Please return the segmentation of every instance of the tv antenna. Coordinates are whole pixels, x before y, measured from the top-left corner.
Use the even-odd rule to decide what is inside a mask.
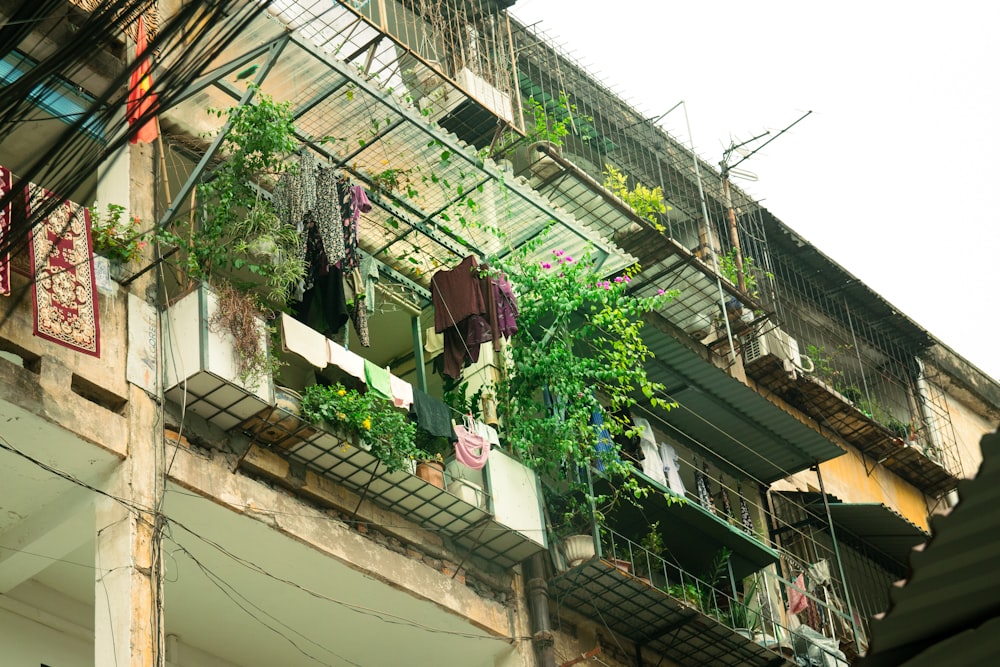
[[[772,134],[769,130],[738,144],[731,142],[730,146],[724,151],[722,160],[719,164],[726,210],[726,214],[731,244],[735,252],[734,262],[736,270],[737,286],[741,292],[746,293],[746,281],[744,273],[742,252],[740,244],[731,192],[730,176],[748,179],[756,182],[757,176],[751,172],[735,169],[741,164],[810,115],[812,111],[810,110],[752,150],[747,149],[748,145]],[[730,165],[734,152],[740,158]]]

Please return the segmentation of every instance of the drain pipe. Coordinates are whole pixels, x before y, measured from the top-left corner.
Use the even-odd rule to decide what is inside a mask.
[[[539,552],[532,556],[526,563],[528,601],[531,623],[532,643],[536,653],[536,660],[539,667],[557,667],[554,648],[554,638],[551,628],[549,609],[549,595],[547,582],[545,578],[545,552]]]
[[[926,377],[924,362],[918,357],[914,357],[918,368],[918,373],[916,382],[917,386],[917,398],[922,418],[927,427],[927,436],[928,442],[935,450],[940,457],[942,450],[940,439],[936,426],[936,421],[929,405],[930,396],[930,392]]]

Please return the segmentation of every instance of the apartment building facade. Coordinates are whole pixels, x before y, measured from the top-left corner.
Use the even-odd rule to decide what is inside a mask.
[[[761,664],[841,664],[866,651],[869,618],[889,605],[889,586],[907,573],[909,550],[928,538],[929,516],[954,504],[952,493],[979,465],[978,439],[1000,420],[1000,387],[816,249],[542,37],[506,13],[512,2],[481,0],[346,1],[342,2],[55,3],[66,15],[16,2],[0,3],[10,40],[0,73],[7,95],[0,150],[4,174],[6,295],[0,301],[0,475],[0,645],[17,665],[378,665]],[[642,437],[621,445],[646,496],[590,521],[589,554],[569,553],[546,491],[553,483],[510,451],[502,422],[488,462],[478,471],[450,458],[440,481],[389,466],[355,435],[308,421],[293,399],[313,384],[376,385],[365,365],[388,370],[387,381],[440,402],[447,389],[435,366],[432,276],[473,256],[482,262],[531,245],[544,233],[539,253],[591,254],[606,279],[634,266],[629,292],[641,298],[676,289],[678,296],[645,318],[643,338],[654,355],[645,369],[673,410],[642,399],[631,411]],[[228,158],[226,110],[266,99],[290,108],[296,145],[284,162],[327,167],[366,192],[371,208],[357,214],[357,248],[375,288],[366,326],[370,341],[284,314],[260,326],[281,364],[249,382],[217,320],[218,294],[185,282],[181,253],[151,243],[114,276],[72,224],[96,198],[92,229],[114,203],[146,225],[172,228],[199,215],[204,184],[219,179]],[[151,57],[158,139],[132,144],[125,135],[128,83],[144,56]],[[70,334],[45,316],[62,274],[73,275],[79,295]],[[462,371],[470,386],[508,370],[502,352]],[[149,27],[150,52],[136,55],[135,19],[142,13]],[[71,237],[83,260],[55,265]],[[566,471],[600,490],[600,471]],[[256,184],[264,201],[277,196],[266,179]],[[474,419],[494,423],[479,400]]]

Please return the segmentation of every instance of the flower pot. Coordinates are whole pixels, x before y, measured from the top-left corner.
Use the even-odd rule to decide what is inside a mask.
[[[563,552],[570,567],[575,567],[592,558],[596,555],[593,537],[590,535],[572,535],[563,539],[562,544]]]
[[[435,461],[422,461],[417,463],[416,472],[417,476],[427,482],[444,490],[444,466],[443,462]]]
[[[618,569],[626,573],[631,573],[632,563],[629,561],[618,559],[613,559],[613,558],[608,561]]]

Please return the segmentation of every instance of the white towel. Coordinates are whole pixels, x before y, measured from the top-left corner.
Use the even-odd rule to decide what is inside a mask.
[[[413,388],[411,384],[394,375],[390,375],[390,386],[393,399],[393,404],[397,407],[409,409],[413,402]]]
[[[323,335],[285,313],[282,313],[281,323],[282,347],[284,351],[297,354],[314,366],[321,369],[327,365],[328,359],[327,340]]]
[[[646,418],[632,418],[635,425],[641,428],[640,445],[643,455],[643,471],[646,475],[665,486],[668,486],[659,447],[657,443],[651,426]]]
[[[365,382],[366,378],[364,367],[364,358],[346,349],[341,345],[327,338],[328,355],[329,363],[338,367],[347,373]]]

